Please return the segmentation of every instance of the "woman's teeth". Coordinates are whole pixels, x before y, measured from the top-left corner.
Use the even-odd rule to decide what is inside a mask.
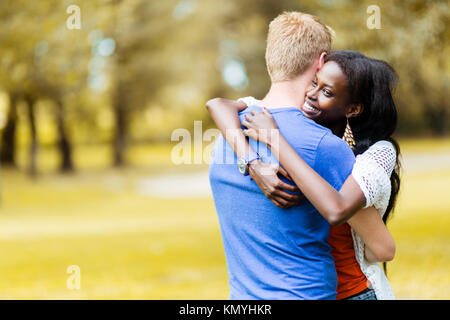
[[[305,102],[303,107],[304,107],[305,110],[312,111],[319,111],[319,109],[309,104],[310,103]]]

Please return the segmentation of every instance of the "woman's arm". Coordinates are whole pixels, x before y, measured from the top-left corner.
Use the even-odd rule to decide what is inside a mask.
[[[206,107],[217,126],[226,140],[235,152],[239,159],[252,150],[247,140],[242,131],[240,121],[238,115],[239,112],[244,110],[248,107],[244,102],[229,100],[221,98],[215,98],[210,100],[206,103]]]
[[[264,109],[264,113],[252,113],[252,115],[246,115],[246,119],[243,123],[248,129],[243,132],[254,139],[258,139],[266,143],[303,193],[325,218],[333,225],[338,225],[349,219],[348,222],[365,244],[365,257],[370,262],[380,262],[392,260],[395,254],[395,243],[377,211],[373,206],[362,209],[366,202],[366,198],[360,186],[351,174],[338,193],[335,189],[306,163],[289,144],[279,132],[276,124],[268,111]],[[267,135],[267,130],[278,134]],[[383,155],[387,157],[388,153]]]
[[[278,159],[282,165],[305,196],[327,220],[332,225],[336,226],[344,223],[365,206],[366,200],[364,195],[355,179],[350,175],[344,183],[340,191],[336,190],[312,168],[306,163],[280,134],[279,143],[273,145],[269,142],[270,148],[273,154],[278,155]]]
[[[243,125],[250,129],[243,131],[249,136],[254,139],[258,139],[266,143],[295,183],[305,196],[324,217],[330,224],[336,226],[344,223],[365,206],[366,202],[365,196],[355,179],[350,175],[344,183],[340,191],[338,192],[300,157],[279,132],[277,126],[269,112],[264,109],[264,112],[247,115]],[[270,130],[271,134],[267,134],[267,130]],[[262,140],[263,136],[266,140]]]
[[[359,211],[350,219],[347,221],[353,230],[358,234],[365,245],[365,257],[370,262],[386,262],[394,259],[396,248],[394,240],[380,216],[378,211],[373,206]]]
[[[210,100],[206,103],[206,107],[217,126],[226,140],[239,158],[249,153],[252,149],[243,133],[238,113],[246,109],[247,105],[243,102],[230,100],[221,98],[215,98]],[[296,187],[288,184],[279,179],[276,173],[280,173],[291,180],[286,171],[277,165],[277,168],[270,164],[266,164],[259,160],[255,160],[249,164],[249,174],[268,199],[278,207],[283,208],[287,208],[299,204],[303,197],[286,192],[286,191],[295,192],[301,191]]]

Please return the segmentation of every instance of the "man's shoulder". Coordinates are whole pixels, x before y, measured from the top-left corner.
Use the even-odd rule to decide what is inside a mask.
[[[299,110],[292,109],[287,112],[274,117],[279,120],[278,124],[282,133],[286,138],[289,137],[294,143],[294,145],[298,144],[302,146],[308,147],[308,149],[316,149],[325,136],[329,135],[334,136],[329,129],[318,124],[312,120],[304,116],[302,112]]]
[[[321,137],[328,133],[332,135],[331,130],[325,127],[306,117],[300,109],[296,108],[285,108],[283,109],[275,110],[275,117],[279,112],[279,116],[285,118],[290,125],[298,128],[300,130],[295,130],[292,132],[304,135],[309,133],[309,132],[315,135],[320,135]],[[307,127],[308,131],[304,131]]]
[[[354,154],[352,150],[349,146],[343,139],[338,137],[331,133],[326,133],[322,138],[317,148],[317,155],[316,168],[331,165],[337,168],[352,168],[355,160]]]
[[[351,149],[347,143],[341,138],[337,136],[330,132],[326,132],[323,136],[320,142],[319,147],[319,148],[327,150],[339,151],[345,154],[352,155],[353,155],[353,153]]]
[[[314,163],[314,169],[337,190],[339,190],[346,179],[351,173],[355,159],[353,152],[345,141],[331,133],[327,133],[323,137],[320,142],[317,149],[315,162]]]

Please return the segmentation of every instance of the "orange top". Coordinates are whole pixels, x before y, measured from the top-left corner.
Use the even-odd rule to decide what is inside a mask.
[[[350,226],[346,223],[336,227],[330,226],[330,232],[329,243],[332,247],[331,252],[334,258],[338,281],[337,294],[336,300],[343,299],[359,293],[367,288],[367,280],[360,268],[360,266],[355,257],[355,253],[353,243]]]

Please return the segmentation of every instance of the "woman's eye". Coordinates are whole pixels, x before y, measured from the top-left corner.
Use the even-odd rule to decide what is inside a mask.
[[[326,96],[331,97],[332,96],[332,92],[328,90],[325,90],[323,91]]]

